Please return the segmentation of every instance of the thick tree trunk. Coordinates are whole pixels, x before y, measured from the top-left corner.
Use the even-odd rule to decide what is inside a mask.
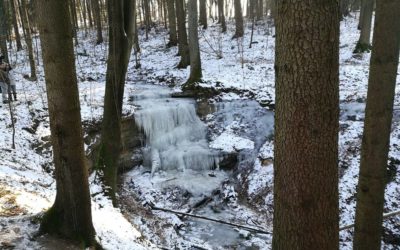
[[[207,23],[207,12],[206,1],[208,0],[199,0],[200,13],[199,18],[199,22],[203,27],[203,29],[207,29],[208,24]]]
[[[225,16],[224,11],[224,0],[218,0],[218,20],[220,21],[218,21],[221,25],[221,31],[222,33],[226,32],[227,27],[226,26]]]
[[[82,242],[85,247],[93,246],[95,242],[95,232],[92,224],[91,205],[88,182],[88,171],[85,163],[79,99],[73,46],[72,41],[72,30],[68,8],[68,3],[64,1],[57,1],[39,0],[39,23],[48,101],[49,105],[50,125],[51,131],[57,190],[55,203],[45,215],[40,228],[41,232],[60,236]]]
[[[189,47],[188,45],[186,29],[186,14],[184,9],[183,0],[175,0],[176,6],[176,12],[178,28],[178,42],[179,55],[181,56],[181,60],[177,66],[179,68],[186,68],[190,63]]]
[[[358,42],[354,51],[354,53],[358,53],[369,52],[371,48],[370,39],[371,33],[372,19],[374,4],[374,0],[362,0],[362,6],[361,8],[362,10],[360,15],[361,27],[360,37]]]
[[[339,11],[338,0],[312,0],[306,1],[288,0],[286,1],[277,1],[276,30],[276,47],[275,62],[276,84],[275,140],[274,161],[274,208],[273,249],[277,250],[294,249],[321,249],[328,250],[339,249],[338,182],[338,143],[339,113]]]
[[[188,12],[189,36],[189,40],[190,62],[190,75],[187,84],[191,84],[197,82],[201,80],[202,74],[200,54],[198,36],[198,27],[197,0],[189,0],[188,5]]]
[[[396,0],[379,0],[377,3],[372,52],[370,64],[370,70],[364,131],[362,145],[360,173],[357,194],[357,200],[355,226],[354,243],[353,249],[357,250],[372,249],[381,250],[382,220],[384,200],[384,193],[386,182],[386,174],[393,110],[393,106],[399,58],[400,40],[400,1]]]
[[[14,0],[10,0],[11,6],[10,6],[12,18],[14,31],[16,41],[17,51],[23,50],[21,42],[21,37],[19,33],[19,31],[17,19],[16,15],[17,11],[16,6]]]
[[[175,46],[178,44],[177,31],[176,25],[175,4],[175,0],[167,0],[168,13],[169,29],[169,41],[167,45],[168,47]]]
[[[134,25],[135,9],[135,0],[109,0],[107,6],[108,6],[109,30],[109,55],[107,63],[106,84],[106,88],[104,102],[104,109],[101,139],[101,149],[98,164],[98,168],[102,170],[103,174],[103,181],[108,188],[107,193],[113,201],[113,204],[116,205],[117,178],[118,162],[122,146],[121,135],[121,127],[122,109],[124,90],[126,74],[132,48],[135,29]]]
[[[0,0],[0,47],[1,53],[4,57],[7,62],[9,62],[7,46],[7,19],[5,13],[5,4],[4,0]]]
[[[241,0],[234,0],[235,16],[235,24],[236,30],[234,35],[233,38],[236,38],[243,37],[244,32],[243,27],[243,17],[241,5]]]
[[[91,3],[92,7],[94,20],[96,27],[97,33],[97,37],[96,44],[100,44],[103,43],[102,26],[101,20],[101,16],[100,9],[99,0],[91,0]]]
[[[30,75],[31,80],[36,80],[37,76],[36,75],[36,68],[32,43],[31,30],[27,12],[26,0],[21,0],[21,5],[20,14],[24,30],[25,37],[25,41],[28,49],[28,54],[30,65],[31,73],[31,77]]]

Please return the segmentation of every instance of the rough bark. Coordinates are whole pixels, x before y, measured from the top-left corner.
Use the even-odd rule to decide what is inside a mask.
[[[227,27],[226,26],[225,16],[224,11],[224,0],[218,0],[218,23],[222,24],[221,25],[221,31],[222,33],[226,32]]]
[[[169,41],[167,45],[168,47],[175,46],[178,44],[177,31],[176,25],[175,4],[175,0],[168,0],[167,3],[168,12],[169,30]]]
[[[101,20],[101,16],[100,9],[99,0],[91,0],[91,4],[93,9],[93,15],[94,21],[96,26],[97,34],[96,44],[100,44],[103,43],[102,26]]]
[[[102,171],[104,184],[107,186],[107,193],[113,201],[113,204],[116,205],[117,178],[118,162],[122,146],[121,143],[121,125],[122,109],[124,90],[126,74],[132,48],[135,29],[134,23],[135,11],[135,0],[109,0],[107,3],[108,10],[109,32],[109,54],[107,63],[106,84],[101,140],[101,149],[98,161],[98,168]]]
[[[338,77],[339,57],[339,11],[338,0],[312,0],[306,1],[288,0],[286,1],[277,1],[276,30],[276,47],[275,62],[276,84],[275,140],[274,161],[274,208],[273,249],[277,250],[294,249],[322,249],[327,250],[339,248],[338,203],[338,143],[339,111],[339,81]]]
[[[360,173],[357,194],[357,198],[354,243],[353,249],[357,250],[372,249],[381,250],[382,222],[387,165],[393,110],[393,106],[399,57],[400,41],[400,1],[396,0],[377,0],[376,14],[372,52],[370,64],[370,70],[366,108],[365,123],[362,144]]]
[[[360,37],[358,42],[357,43],[354,53],[358,53],[369,52],[371,48],[370,40],[371,34],[372,19],[374,4],[374,0],[362,0],[362,10],[360,15],[361,27]]]
[[[177,66],[179,68],[186,68],[190,63],[189,47],[187,38],[186,27],[186,14],[184,9],[183,0],[175,0],[176,6],[176,12],[178,28],[178,46],[179,54],[181,57],[181,59]]]
[[[86,248],[95,244],[91,213],[91,205],[88,182],[88,171],[85,163],[79,99],[73,46],[72,41],[72,30],[67,2],[63,1],[38,0],[40,37],[41,41],[48,101],[49,105],[50,125],[52,140],[57,192],[55,202],[51,208],[46,212],[40,227],[41,232],[60,236],[81,242]]]
[[[23,26],[25,36],[25,40],[28,50],[28,54],[30,66],[31,74],[30,78],[35,81],[37,77],[36,74],[36,68],[32,43],[31,29],[28,17],[27,10],[26,0],[21,0],[21,4],[20,15]]]
[[[203,29],[207,29],[208,24],[207,23],[207,12],[206,1],[208,0],[199,0],[200,13],[199,18],[199,22],[203,27]]]
[[[188,5],[188,12],[189,36],[189,40],[190,62],[190,75],[187,84],[191,84],[200,81],[202,76],[201,64],[199,44],[198,37],[198,27],[197,22],[198,24],[197,5],[197,0],[189,0]]]
[[[241,5],[241,1],[239,0],[234,0],[235,16],[235,24],[236,30],[234,35],[233,38],[236,38],[243,37],[244,32],[243,27],[243,17]]]

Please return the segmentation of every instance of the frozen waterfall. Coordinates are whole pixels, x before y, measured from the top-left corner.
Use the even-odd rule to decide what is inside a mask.
[[[135,103],[139,107],[135,114],[135,121],[139,128],[143,130],[146,137],[146,146],[144,150],[144,154],[145,164],[151,165],[152,174],[161,169],[163,170],[176,169],[183,170],[187,169],[200,170],[206,170],[218,167],[219,158],[218,153],[209,148],[209,145],[206,139],[207,126],[197,117],[194,101],[189,99],[178,99],[170,97],[170,90],[166,88],[147,86],[140,86],[133,96]]]

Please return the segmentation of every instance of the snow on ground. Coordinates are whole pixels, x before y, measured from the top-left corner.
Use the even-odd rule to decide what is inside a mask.
[[[102,195],[93,175],[90,179],[92,196],[93,221],[99,241],[107,249],[146,249],[166,246],[185,249],[195,246],[211,249],[223,248],[215,238],[226,239],[230,245],[242,241],[244,246],[268,249],[271,237],[235,231],[230,228],[185,219],[169,213],[150,211],[148,202],[182,211],[210,196],[218,201],[198,212],[206,215],[219,213],[222,219],[240,223],[252,220],[250,225],[257,225],[271,231],[273,192],[273,141],[267,139],[257,154],[256,160],[248,173],[239,174],[238,180],[245,180],[249,206],[241,205],[239,190],[227,172],[209,171],[188,177],[180,173],[157,174],[152,180],[146,169],[136,168],[125,176],[120,198],[124,200],[125,206],[120,209],[113,208],[110,201]],[[36,216],[51,206],[55,195],[51,149],[49,142],[50,135],[42,63],[38,67],[39,81],[31,82],[22,77],[30,71],[24,52],[13,53],[12,60],[20,100],[12,105],[16,117],[15,150],[11,148],[12,130],[8,108],[4,103],[0,109],[0,247],[13,247],[17,249],[39,249],[45,246],[34,236],[39,227]],[[241,40],[232,40],[234,26],[229,22],[227,34],[221,34],[217,25],[211,24],[208,30],[200,32],[204,86],[220,88],[233,88],[235,92],[225,93],[216,99],[234,101],[248,97],[253,98],[261,103],[274,101],[274,40],[272,36],[275,30],[264,23],[256,26],[253,47],[249,49],[250,29],[247,21],[246,36]],[[363,109],[366,97],[370,54],[354,56],[352,51],[358,37],[357,19],[350,17],[341,23],[340,64],[340,97],[342,109],[339,134],[340,176],[340,225],[350,224],[354,221],[355,193],[359,168],[359,157],[363,123]],[[136,108],[127,100],[134,88],[131,82],[180,85],[188,78],[189,69],[175,69],[178,62],[177,48],[165,48],[168,34],[161,28],[151,32],[148,42],[141,37],[141,69],[135,70],[133,61],[128,69],[124,114],[132,114]],[[98,121],[102,115],[107,51],[106,45],[94,46],[94,37],[82,38],[77,50],[77,68],[82,117],[84,121]],[[396,88],[394,123],[392,130],[389,169],[389,182],[386,189],[385,201],[385,213],[399,209],[400,174],[398,174],[400,153],[400,83]],[[255,149],[256,142],[240,136],[227,126],[220,134],[214,134],[211,146],[227,151]],[[399,249],[400,221],[399,217],[385,220],[384,249]],[[351,249],[352,230],[341,231],[341,249]],[[183,190],[197,190],[195,199],[191,199],[191,194]],[[212,193],[219,188],[220,193]],[[195,234],[203,236],[196,239]],[[181,185],[182,189],[174,188]]]

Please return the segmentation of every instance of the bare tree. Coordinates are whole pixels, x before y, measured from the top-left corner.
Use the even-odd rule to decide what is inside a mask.
[[[243,17],[241,5],[241,1],[239,0],[234,0],[235,16],[235,22],[236,30],[234,35],[233,38],[236,38],[243,37],[244,32],[243,27]]]
[[[176,25],[175,4],[175,0],[168,0],[167,3],[168,12],[169,30],[169,38],[168,47],[175,46],[178,44],[177,31]]]
[[[134,40],[135,24],[134,20],[135,14],[135,0],[110,0],[107,2],[109,23],[109,54],[107,63],[106,84],[104,103],[104,109],[102,127],[100,155],[98,161],[98,168],[103,172],[103,180],[108,188],[107,193],[112,198],[114,206],[116,204],[116,199],[115,195],[117,186],[117,178],[118,162],[122,146],[121,135],[121,125],[122,109],[125,81],[127,69]]]
[[[68,3],[64,1],[54,1],[38,0],[40,38],[41,40],[50,119],[50,130],[51,130],[57,192],[55,202],[51,208],[45,213],[40,228],[41,232],[60,236],[77,241],[86,247],[95,246],[95,232],[92,224],[91,205],[88,182],[88,170],[85,164],[81,121],[74,53],[72,39],[72,30],[68,8]]]
[[[199,46],[198,35],[198,24],[197,4],[197,0],[189,0],[188,5],[189,19],[188,17],[189,29],[189,40],[190,62],[190,74],[189,78],[187,82],[190,86],[193,83],[200,81],[202,76],[201,63]]]
[[[179,55],[181,56],[181,60],[177,66],[179,68],[186,68],[190,63],[189,45],[188,45],[186,29],[186,14],[184,8],[184,4],[183,0],[175,0],[176,6],[176,12],[178,28],[178,42]]]
[[[374,4],[374,0],[362,0],[362,5],[361,9],[362,9],[360,16],[360,27],[361,29],[359,41],[357,42],[356,47],[354,51],[354,53],[358,53],[369,52],[371,48],[370,39],[371,35],[372,19]]]
[[[400,1],[394,0],[381,0],[377,2],[372,52],[370,64],[370,70],[366,108],[364,132],[362,142],[360,173],[357,194],[357,198],[354,241],[353,249],[357,250],[366,249],[381,249],[382,222],[387,165],[392,120],[396,81],[399,60],[400,40]]]
[[[203,29],[207,29],[207,12],[206,1],[208,0],[199,0],[200,13],[199,18],[199,22],[203,27]]]

